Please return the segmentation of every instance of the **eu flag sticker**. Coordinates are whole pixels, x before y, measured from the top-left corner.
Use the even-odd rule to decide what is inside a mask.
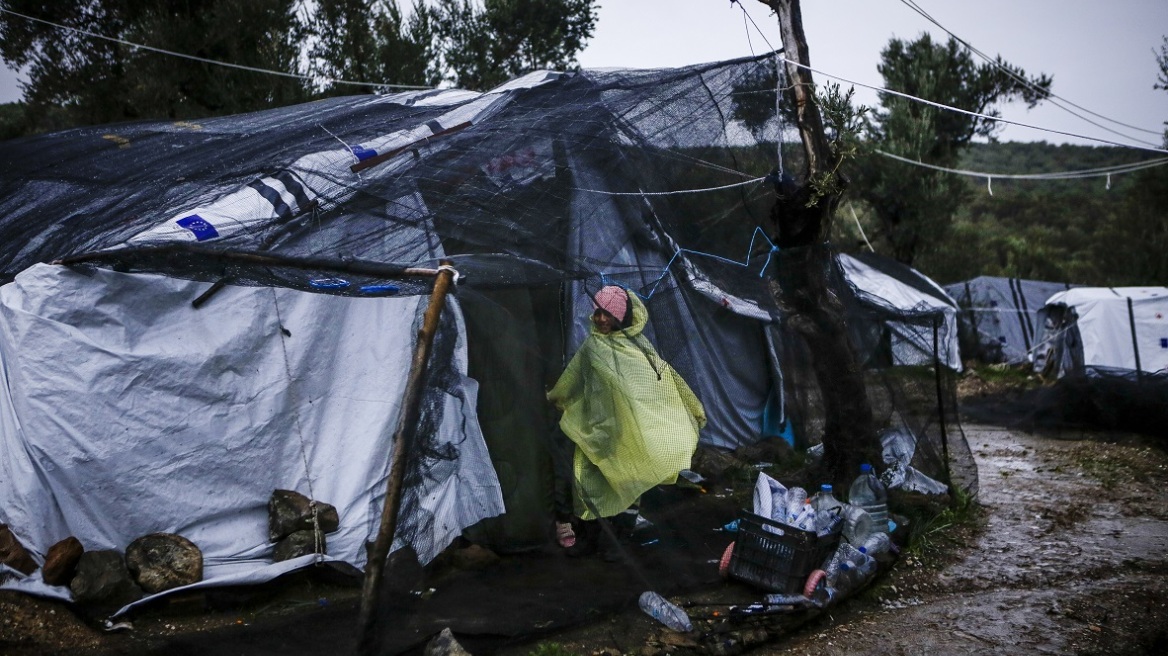
[[[375,156],[378,154],[376,150],[370,149],[360,145],[355,145],[350,147],[351,152],[357,157],[358,161],[362,161]]]
[[[188,230],[194,234],[197,241],[203,241],[211,239],[218,238],[219,234],[211,223],[196,214],[176,220],[177,225]]]

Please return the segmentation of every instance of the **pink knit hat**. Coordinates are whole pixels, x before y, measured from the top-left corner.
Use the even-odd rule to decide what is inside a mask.
[[[627,293],[623,288],[614,285],[610,285],[602,288],[598,291],[593,299],[593,303],[597,308],[605,310],[609,313],[619,322],[623,323],[625,319],[628,309],[628,297]]]

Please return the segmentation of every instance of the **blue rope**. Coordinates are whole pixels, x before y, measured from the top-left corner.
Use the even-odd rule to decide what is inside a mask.
[[[760,237],[770,245],[770,249],[767,254],[766,260],[757,277],[762,278],[774,255],[779,249],[765,234],[760,227],[755,227],[745,258],[741,262],[721,256],[691,249],[678,248],[657,278],[650,286],[650,290],[647,295],[635,290],[633,290],[641,299],[646,301],[650,300],[657,291],[660,284],[670,272],[671,268],[676,260],[683,254],[705,257],[736,266],[749,267],[756,240]],[[608,273],[600,272],[601,285],[608,285],[610,279]]]

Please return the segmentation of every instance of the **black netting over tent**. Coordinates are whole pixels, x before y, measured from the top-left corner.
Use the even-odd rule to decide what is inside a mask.
[[[460,275],[449,312],[443,315],[411,455],[402,538],[429,556],[463,528],[474,540],[516,550],[546,542],[550,515],[560,509],[552,491],[564,467],[588,468],[578,461],[553,465],[559,415],[547,398],[591,335],[588,320],[603,289],[614,285],[630,290],[628,350],[609,367],[622,382],[646,375],[646,387],[688,412],[703,445],[724,450],[784,437],[803,449],[821,442],[826,417],[810,351],[771,294],[782,254],[767,237],[775,192],[768,174],[803,170],[771,56],[670,70],[534,73],[484,94],[446,90],[329,99],[305,105],[195,122],[147,122],[78,129],[0,144],[0,270],[8,304],[54,296],[69,317],[68,303],[100,313],[59,331],[106,353],[85,330],[107,327],[138,347],[200,346],[229,325],[257,359],[273,355],[275,378],[231,403],[245,417],[256,397],[302,386],[295,398],[281,398],[299,437],[293,453],[310,485],[340,479],[338,464],[313,460],[325,444],[348,432],[320,415],[393,417],[408,356],[378,369],[388,351],[412,342],[438,267],[448,260]],[[849,333],[887,451],[926,477],[976,492],[976,473],[955,414],[956,329],[953,303],[918,274],[876,259],[837,257],[824,276],[847,312]],[[200,394],[182,388],[171,401],[180,406],[194,396],[212,406],[236,383],[267,369],[267,359],[248,370],[217,351],[190,368],[209,379]],[[385,483],[384,453],[372,479],[336,484],[370,535]],[[285,312],[271,321],[259,295],[270,290],[332,299],[326,307]],[[166,278],[166,294],[111,292],[85,297],[86,285],[118,286],[121,273]],[[29,342],[34,332],[13,329],[4,364],[17,373],[16,359],[54,345]],[[174,323],[164,341],[153,322],[163,301]],[[324,379],[303,367],[342,363]],[[363,375],[341,394],[331,384]],[[280,427],[258,414],[249,425]],[[27,535],[34,551],[49,546]],[[128,389],[142,380],[126,373]],[[86,371],[97,381],[109,371]],[[150,430],[169,430],[160,418]]]

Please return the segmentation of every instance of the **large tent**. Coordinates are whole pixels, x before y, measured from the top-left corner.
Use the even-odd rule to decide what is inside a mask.
[[[342,531],[328,539],[327,557],[363,566],[364,549],[384,500],[390,441],[428,284],[441,260],[451,261],[461,280],[439,330],[410,458],[398,545],[411,544],[424,562],[460,534],[504,550],[543,542],[551,513],[549,436],[557,418],[543,396],[583,338],[592,295],[602,284],[622,284],[642,296],[651,318],[645,333],[703,401],[709,422],[700,439],[708,447],[733,448],[761,439],[765,426],[792,427],[806,445],[816,441],[817,394],[804,345],[786,329],[768,286],[779,253],[754,241],[767,222],[774,192],[762,180],[789,131],[776,107],[776,60],[768,56],[674,70],[534,73],[484,94],[448,89],[339,99],[193,123],[147,122],[79,129],[5,143],[0,153],[0,371],[0,493],[0,516],[39,560],[52,543],[73,534],[88,548],[120,548],[142,533],[165,531],[190,535],[205,553],[208,584],[267,579],[303,562],[275,564],[263,528],[263,507],[274,488],[291,488],[339,507]],[[858,292],[867,270],[844,264],[832,275],[838,296],[850,298],[854,326],[894,327],[896,359],[910,364],[956,363],[938,344],[954,338],[948,308]],[[918,439],[914,467],[939,476],[941,443],[955,407],[930,375],[878,381],[877,413],[885,425],[907,430]],[[959,432],[947,431],[956,482],[975,490],[977,476]],[[863,352],[874,382],[891,360]],[[857,337],[857,349],[883,349],[890,341]]]
[[[988,363],[1018,363],[1030,361],[1042,333],[1042,322],[1037,314],[1052,295],[1070,289],[1074,284],[988,276],[980,276],[970,280],[946,286],[945,290],[960,306],[959,320],[962,351],[965,357]]]
[[[1083,287],[1057,293],[1048,299],[1040,314],[1045,327],[1035,368],[1041,371],[1051,371],[1060,377],[1070,375],[1126,374],[1137,378],[1143,374],[1168,374],[1168,287],[1087,288]]]

